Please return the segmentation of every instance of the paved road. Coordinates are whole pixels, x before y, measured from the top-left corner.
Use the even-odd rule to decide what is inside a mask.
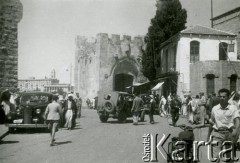
[[[156,115],[155,118],[156,123],[153,125],[149,124],[149,119],[146,115],[146,121],[141,123],[137,126],[132,125],[131,117],[128,120],[126,124],[118,123],[117,120],[109,118],[108,123],[100,123],[96,111],[94,110],[83,109],[83,117],[77,120],[78,123],[76,129],[70,131],[65,129],[60,129],[56,136],[57,145],[53,147],[50,147],[50,137],[49,133],[36,131],[32,132],[11,134],[4,138],[0,146],[0,163],[12,163],[16,162],[21,163],[69,163],[80,163],[139,163],[143,162],[142,157],[143,149],[142,138],[143,134],[152,133],[158,133],[160,137],[164,134],[172,133],[172,136],[176,136],[182,129],[170,127],[166,118],[162,118]],[[206,129],[203,129],[195,132],[196,139],[203,140],[206,138]],[[205,152],[200,152],[201,162],[206,162],[206,156]],[[166,162],[158,153],[158,162]],[[186,123],[185,119],[181,119],[179,123]]]

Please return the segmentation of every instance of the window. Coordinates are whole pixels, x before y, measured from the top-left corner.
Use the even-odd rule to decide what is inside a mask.
[[[200,43],[197,41],[191,41],[190,44],[190,63],[194,63],[198,61],[199,61],[199,51]]]
[[[233,74],[232,76],[231,74],[230,81],[230,89],[231,93],[232,91],[236,91],[237,86],[236,88],[237,82],[237,75]]]
[[[228,44],[224,42],[220,42],[222,43],[219,43],[219,60],[227,60],[227,56]]]
[[[210,94],[215,93],[215,75],[213,74],[207,74],[206,76],[207,82],[206,80],[207,90],[207,94]]]
[[[228,52],[234,52],[234,44],[229,44],[228,47]]]

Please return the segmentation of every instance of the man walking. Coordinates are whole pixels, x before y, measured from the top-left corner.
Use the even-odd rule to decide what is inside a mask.
[[[175,126],[177,121],[178,121],[179,117],[179,110],[181,107],[181,103],[175,94],[174,96],[173,94],[173,99],[172,99],[170,104],[171,108],[170,112],[172,117],[172,125]]]
[[[80,118],[81,116],[81,109],[82,101],[80,97],[79,98],[79,93],[76,93],[76,98],[75,102],[76,100],[77,110],[77,117]]]
[[[218,94],[219,96],[219,100],[220,104],[214,106],[212,110],[210,122],[213,126],[212,125],[213,131],[211,135],[212,135],[212,141],[217,141],[219,145],[214,145],[213,148],[213,158],[218,158],[217,162],[220,162],[219,153],[220,152],[222,147],[222,143],[225,141],[230,141],[234,144],[231,145],[234,145],[237,141],[238,137],[237,136],[239,131],[240,121],[239,122],[240,115],[236,106],[228,103],[228,102],[230,94],[230,90],[224,88],[219,90]],[[229,155],[226,156],[230,159]],[[230,152],[226,153],[230,154]]]
[[[133,124],[136,125],[138,124],[139,115],[141,108],[142,107],[144,102],[143,101],[139,95],[140,94],[136,93],[136,96],[134,100],[133,99],[133,103],[131,111],[133,114]]]
[[[156,104],[156,102],[153,95],[150,95],[151,100],[150,101],[150,108],[149,113],[150,123],[153,124],[154,124],[154,121],[153,116]]]
[[[57,102],[58,98],[55,94],[53,97],[52,103],[48,104],[48,105],[45,111],[45,121],[46,119],[48,126],[49,131],[50,129],[51,141],[50,146],[53,146],[54,144],[55,139],[54,138],[55,136],[55,132],[59,131],[58,130],[58,123],[60,119],[61,111],[61,107],[59,103]]]

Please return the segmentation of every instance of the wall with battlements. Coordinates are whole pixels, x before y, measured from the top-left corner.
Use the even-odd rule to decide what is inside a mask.
[[[18,32],[18,24],[22,18],[23,8],[22,4],[21,4],[20,0],[0,0],[0,91],[4,89],[7,89],[14,90],[17,88],[18,72],[18,38],[17,40]]]
[[[145,44],[142,37],[135,37],[131,40],[131,36],[123,35],[125,36],[116,35],[114,34],[110,36],[105,33],[100,33],[94,38],[87,38],[83,36],[77,36],[75,41],[76,45],[75,59],[74,76],[75,92],[79,92],[80,96],[84,98],[92,98],[96,97],[99,91],[109,92],[116,89],[116,85],[115,76],[119,74],[124,74],[129,75],[133,77],[133,83],[145,82],[147,80],[141,72],[141,60]]]

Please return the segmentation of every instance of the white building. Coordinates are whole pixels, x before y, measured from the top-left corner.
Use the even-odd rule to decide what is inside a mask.
[[[197,25],[182,31],[160,45],[160,54],[156,54],[155,59],[155,67],[157,71],[156,76],[158,80],[164,81],[163,89],[163,93],[166,97],[170,92],[174,92],[179,95],[190,94],[195,95],[200,92],[209,93],[216,93],[220,88],[224,87],[233,90],[240,88],[240,82],[237,80],[240,76],[240,63],[237,57],[236,35],[231,33]]]

